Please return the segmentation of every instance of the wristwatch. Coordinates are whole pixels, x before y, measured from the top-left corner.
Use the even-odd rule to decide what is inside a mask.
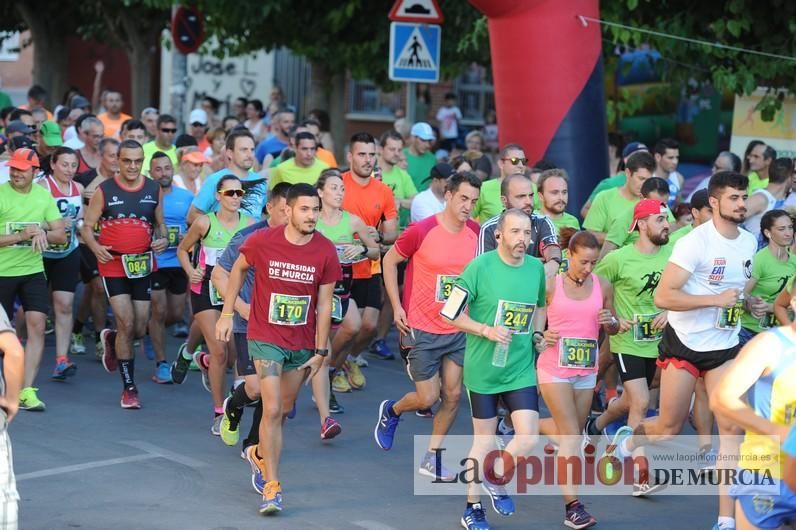
[[[329,351],[329,350],[325,348],[321,349],[316,348],[314,351],[314,354],[322,357],[326,357],[328,355]]]

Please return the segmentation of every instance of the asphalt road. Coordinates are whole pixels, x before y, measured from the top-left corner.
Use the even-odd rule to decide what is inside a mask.
[[[465,500],[457,496],[413,496],[412,434],[430,434],[431,421],[406,414],[400,425],[393,450],[385,453],[372,440],[378,405],[383,398],[399,398],[410,386],[401,361],[371,361],[365,372],[368,382],[364,391],[338,396],[347,411],[337,417],[344,429],[340,437],[323,443],[319,438],[319,421],[308,387],[300,394],[297,417],[287,422],[281,471],[285,506],[283,513],[269,518],[257,514],[258,496],[252,489],[248,464],[240,458],[240,448],[229,448],[208,432],[213,418],[210,397],[201,384],[198,372],[191,372],[183,385],[157,385],[149,381],[155,365],[144,358],[137,359],[136,372],[143,408],[137,411],[122,410],[119,405],[121,383],[118,374],[108,375],[94,359],[92,345],[88,355],[74,358],[80,367],[76,376],[63,384],[48,379],[54,355],[50,336],[38,385],[48,410],[40,413],[21,411],[10,427],[19,492],[21,529],[81,528],[86,529],[229,529],[272,528],[389,530],[394,529],[450,529],[458,527]],[[657,496],[651,499],[607,496],[582,498],[587,508],[599,521],[598,528],[638,530],[663,528],[708,529],[715,521],[717,499],[708,497]],[[517,514],[506,519],[487,511],[492,528],[563,529],[563,503],[557,495],[516,497]],[[452,431],[460,435],[472,432],[465,401]],[[169,337],[171,359],[179,342]],[[248,409],[243,424],[248,429]]]

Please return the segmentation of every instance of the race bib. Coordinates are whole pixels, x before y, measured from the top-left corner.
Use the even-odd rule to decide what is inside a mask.
[[[338,324],[342,323],[343,319],[342,304],[341,298],[337,295],[332,295],[332,305],[331,320],[333,324]]]
[[[74,235],[73,229],[71,227],[65,229],[66,233],[66,243],[62,244],[49,244],[48,248],[48,252],[55,253],[61,253],[70,250],[72,243],[72,239]]]
[[[435,298],[436,302],[442,303],[446,302],[450,295],[453,286],[458,276],[454,275],[437,275],[436,282]]]
[[[515,334],[527,334],[531,331],[532,318],[536,305],[527,303],[499,300],[495,322],[495,326],[502,326],[507,328]]]
[[[212,306],[216,306],[223,305],[223,297],[215,287],[212,281],[208,279],[208,288],[209,298]]]
[[[569,338],[565,337],[560,340],[559,367],[570,368],[586,369],[595,367],[597,358],[598,346],[597,340],[593,339],[577,338]]]
[[[167,228],[167,232],[168,248],[177,248],[180,242],[180,237],[181,227],[177,226],[169,225]]]
[[[10,235],[19,233],[25,231],[27,226],[34,226],[39,227],[41,223],[35,222],[6,222],[6,234]],[[29,248],[32,246],[32,242],[31,238],[26,240],[17,242],[9,246],[14,247],[24,247]]]
[[[634,317],[635,323],[633,326],[634,341],[639,342],[651,342],[660,340],[662,336],[662,329],[656,329],[652,327],[652,322],[659,313],[655,313],[653,314],[635,314]]]
[[[347,245],[336,245],[336,250],[339,262],[342,264],[348,264],[357,263],[363,261],[367,259],[367,257],[363,255],[358,256],[352,259],[345,257],[345,250]]]
[[[151,274],[153,267],[153,256],[151,251],[138,254],[125,254],[121,255],[123,267],[126,277],[130,279],[142,278]]]
[[[287,295],[272,293],[270,298],[269,315],[269,323],[277,325],[297,326],[306,324],[311,298],[309,295],[299,296]]]
[[[739,326],[742,312],[743,312],[743,300],[739,299],[734,306],[727,308],[717,308],[717,315],[715,324],[715,328],[723,330],[734,330]]]
[[[759,321],[759,325],[761,329],[769,329],[776,326],[778,321],[774,313],[766,313]]]

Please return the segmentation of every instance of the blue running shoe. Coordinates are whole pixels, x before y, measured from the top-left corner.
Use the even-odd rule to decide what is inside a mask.
[[[506,489],[502,486],[493,484],[486,480],[482,481],[482,487],[486,493],[490,496],[492,506],[496,513],[502,516],[510,516],[514,514],[515,508],[512,498],[507,493]]]
[[[457,477],[444,467],[441,460],[437,466],[437,458],[435,452],[427,452],[418,469],[419,474],[433,478],[440,481],[452,481]]]
[[[372,357],[383,360],[391,360],[395,359],[395,355],[393,353],[389,348],[386,343],[385,339],[378,339],[370,346],[369,351]]]
[[[56,364],[52,375],[51,379],[55,381],[65,381],[67,377],[74,376],[77,370],[77,366],[68,359],[64,359]]]
[[[288,412],[287,417],[289,419],[294,419],[296,415],[297,411],[296,401],[294,401],[292,409]]]
[[[171,367],[167,362],[163,361],[157,364],[156,371],[152,378],[152,381],[158,384],[172,384]]]
[[[257,456],[256,451],[257,445],[250,445],[244,449],[246,459],[250,464],[252,472],[251,479],[251,484],[256,492],[262,495],[264,490],[265,485],[264,474],[265,464],[263,460]]]
[[[282,510],[282,492],[280,483],[276,481],[269,481],[265,486],[262,500],[259,509],[260,513],[268,515],[277,513]]]
[[[467,507],[460,521],[462,527],[468,530],[489,530],[490,528],[486,518],[485,513],[480,502],[472,504],[472,507]]]
[[[392,448],[394,436],[400,417],[390,412],[391,407],[396,403],[394,400],[383,400],[379,407],[379,418],[374,431],[374,436],[377,444],[383,449],[387,451]]]
[[[143,348],[147,359],[151,361],[155,359],[155,352],[152,343],[151,339],[148,334],[142,338]]]

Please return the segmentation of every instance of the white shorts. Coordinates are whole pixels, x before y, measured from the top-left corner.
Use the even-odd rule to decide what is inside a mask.
[[[544,370],[543,368],[537,367],[537,384],[564,383],[569,383],[576,390],[593,389],[596,384],[597,374],[595,373],[589,375],[577,376],[577,375],[566,378],[561,378]]]

